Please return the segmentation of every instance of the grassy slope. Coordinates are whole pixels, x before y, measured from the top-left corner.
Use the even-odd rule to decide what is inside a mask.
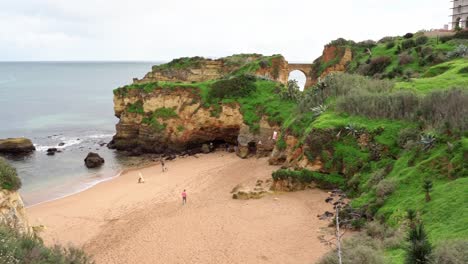
[[[468,59],[458,59],[440,64],[432,67],[427,70],[423,76],[432,76],[432,77],[412,79],[411,81],[407,82],[401,82],[397,83],[397,88],[402,89],[412,89],[419,92],[426,93],[435,90],[439,90],[446,89],[454,87],[467,88],[468,86]]]

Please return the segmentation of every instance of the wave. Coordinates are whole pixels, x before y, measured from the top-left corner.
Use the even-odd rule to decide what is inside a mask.
[[[86,136],[78,137],[51,137],[55,140],[57,140],[57,144],[48,144],[46,145],[34,144],[35,148],[36,146],[36,151],[43,152],[47,151],[47,149],[51,148],[64,149],[72,146],[81,144],[85,142],[88,143],[97,143],[95,142],[91,142],[88,140],[94,140],[99,139],[110,138],[114,135],[112,134],[95,134]],[[65,143],[61,146],[59,146],[60,143]]]

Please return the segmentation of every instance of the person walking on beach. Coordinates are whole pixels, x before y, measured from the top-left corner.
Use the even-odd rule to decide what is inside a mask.
[[[182,202],[184,206],[186,203],[187,193],[186,195],[186,190],[184,189],[182,193]]]
[[[161,160],[162,172],[168,171],[167,170],[166,166],[165,168],[165,163],[163,159],[161,157]]]

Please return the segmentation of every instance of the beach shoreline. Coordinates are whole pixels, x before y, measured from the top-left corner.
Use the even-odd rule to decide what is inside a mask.
[[[329,248],[318,239],[329,232],[328,222],[319,220],[316,216],[332,208],[324,200],[327,196],[326,192],[316,189],[292,193],[272,194],[258,200],[232,200],[230,190],[238,184],[253,186],[258,179],[267,180],[278,166],[269,166],[266,158],[239,159],[234,153],[216,152],[210,154],[187,157],[165,162],[170,171],[162,173],[159,162],[140,168],[125,168],[119,176],[97,184],[81,192],[58,199],[30,206],[26,208],[32,226],[44,226],[40,235],[47,244],[69,244],[83,248],[96,259],[97,263],[153,263],[154,259],[159,259],[163,263],[300,263],[317,261]],[[187,188],[188,204],[182,207],[180,193]],[[137,184],[139,172],[144,175],[145,184]]]

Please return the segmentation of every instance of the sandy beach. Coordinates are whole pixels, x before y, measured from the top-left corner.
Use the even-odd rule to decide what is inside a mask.
[[[127,171],[113,180],[101,183],[90,189],[71,196],[26,208],[32,225],[45,225],[41,237],[49,244],[58,243],[79,246],[92,255],[98,264],[111,263],[314,263],[330,248],[319,241],[319,237],[329,232],[326,221],[319,220],[316,215],[332,208],[324,202],[327,192],[316,189],[292,193],[273,194],[257,200],[233,200],[230,191],[239,183],[253,186],[258,179],[266,180],[277,167],[268,165],[267,159],[240,159],[233,154],[218,152],[210,154],[178,159],[166,162],[169,171],[162,173],[159,163],[143,169]],[[180,197],[183,189],[187,189],[188,203],[183,206]],[[146,181],[143,185],[137,183],[139,171],[143,174]]]

